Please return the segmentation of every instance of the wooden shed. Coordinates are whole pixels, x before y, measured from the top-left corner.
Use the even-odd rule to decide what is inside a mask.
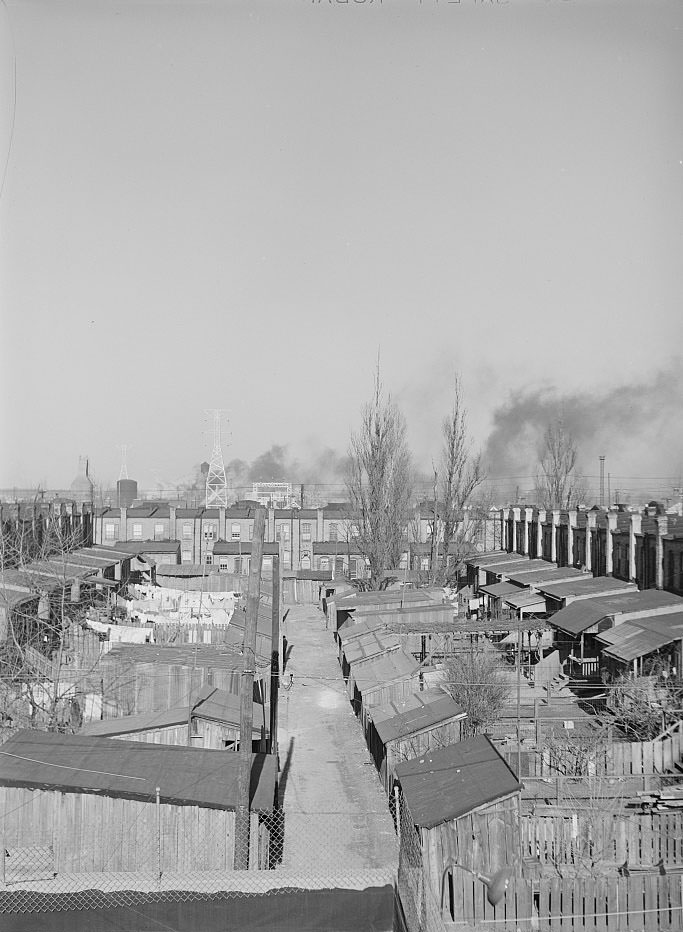
[[[91,722],[82,728],[80,735],[107,737],[139,742],[220,750],[238,750],[240,729],[240,697],[212,686],[203,686],[194,702],[163,711],[146,712]],[[252,750],[259,751],[261,738],[267,737],[269,726],[269,714],[261,702],[254,702],[253,719]]]
[[[119,645],[114,646],[100,661],[102,682],[103,708],[104,717],[116,717],[120,715],[166,710],[183,704],[204,685],[216,686],[234,695],[238,695],[244,663],[242,653],[226,646],[204,645],[159,646],[155,645]],[[268,703],[270,688],[270,659],[257,656],[254,696],[257,701]]]
[[[346,680],[352,678],[351,665],[355,665],[385,653],[399,650],[401,645],[399,639],[390,634],[381,631],[368,631],[358,636],[348,636],[340,638],[339,650],[342,672]]]
[[[369,709],[366,731],[366,739],[384,786],[389,794],[392,790],[395,768],[400,762],[419,756],[424,753],[461,741],[462,722],[466,717],[466,712],[443,689],[431,689],[420,692],[412,693],[403,699]]]
[[[449,603],[433,603],[427,604],[406,605],[401,608],[359,608],[352,617],[351,623],[365,624],[382,622],[383,628],[402,639],[402,646],[416,657],[422,658],[428,654],[442,656],[453,650],[454,631],[457,625],[456,617],[453,606]]]
[[[519,865],[520,851],[519,802],[522,787],[514,773],[486,736],[478,736],[438,750],[433,750],[396,766],[395,779],[399,783],[401,796],[407,805],[402,811],[409,812],[413,825],[419,832],[426,877],[436,897],[440,901],[443,880],[452,917],[464,915],[463,897],[472,897],[473,877],[457,868],[446,870],[450,861],[464,868],[489,875],[507,866]],[[479,884],[479,893],[482,897],[485,889]]]
[[[0,758],[0,823],[3,829],[0,859],[5,882],[29,881],[67,874],[122,872],[153,875],[233,869],[234,857],[235,819],[240,756],[219,751],[163,746],[93,737],[22,730],[4,744]],[[271,755],[252,755],[250,796],[251,820],[250,845],[252,870],[268,867],[269,839],[266,814],[272,810],[276,793],[277,761]]]
[[[419,666],[411,655],[402,649],[398,649],[361,662],[352,664],[347,685],[347,690],[355,711],[360,718],[365,730],[367,723],[368,709],[372,706],[382,706],[394,701],[400,701],[419,689]]]
[[[398,609],[407,605],[433,605],[436,600],[436,594],[434,589],[394,589],[380,591],[354,592],[335,599],[334,608],[336,617],[332,626],[335,631],[357,610],[384,609],[382,610]]]

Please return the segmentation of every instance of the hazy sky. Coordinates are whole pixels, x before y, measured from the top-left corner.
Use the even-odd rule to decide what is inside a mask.
[[[580,413],[578,429],[594,416],[583,456],[606,452],[615,473],[651,476],[674,475],[683,463],[681,364],[683,267],[683,4],[675,0],[510,0],[506,3],[385,0],[362,4],[302,0],[188,1],[7,0],[0,8],[0,169],[7,165],[0,209],[2,376],[0,486],[68,486],[83,452],[101,481],[118,478],[121,444],[128,444],[128,472],[142,483],[179,480],[211,452],[210,407],[228,408],[231,440],[224,457],[250,460],[277,443],[304,464],[326,446],[343,453],[371,384],[378,350],[384,380],[406,413],[417,460],[426,465],[436,453],[454,370],[461,372],[474,440],[483,446],[495,425],[499,441],[530,400]],[[527,452],[497,445],[494,471],[524,470]]]

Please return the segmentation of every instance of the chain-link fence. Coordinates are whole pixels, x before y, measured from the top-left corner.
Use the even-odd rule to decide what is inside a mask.
[[[25,804],[20,817],[7,811],[0,846],[0,912],[27,912],[124,905],[161,900],[187,900],[269,894],[296,889],[357,889],[395,884],[399,845],[386,812],[364,813],[274,811],[248,814],[241,823],[239,813],[188,806],[165,809],[152,803],[111,800],[125,805],[128,815],[97,823],[89,819],[89,797],[82,794],[76,817],[66,821],[54,813],[51,821],[38,817],[38,799]],[[367,839],[367,844],[358,844],[359,836]]]
[[[404,797],[391,797],[391,807],[399,842],[399,858],[397,880],[398,900],[400,904],[399,918],[402,926],[401,932],[445,932],[441,909],[434,890],[430,887],[424,864],[424,854],[419,835]]]

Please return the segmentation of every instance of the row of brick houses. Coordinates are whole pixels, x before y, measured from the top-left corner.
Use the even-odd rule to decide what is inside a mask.
[[[603,509],[596,507],[590,510],[548,510],[526,507],[511,507],[501,510],[504,550],[554,562],[559,567],[569,566],[584,570],[595,576],[613,576],[618,579],[635,582],[639,589],[662,589],[683,595],[683,517],[665,513],[661,506],[653,503],[636,513],[622,507]]]

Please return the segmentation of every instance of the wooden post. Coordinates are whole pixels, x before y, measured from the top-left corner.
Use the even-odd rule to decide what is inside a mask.
[[[157,874],[158,878],[161,878],[162,872],[162,861],[161,838],[161,823],[160,800],[160,787],[156,787],[156,817],[157,839]]]
[[[249,865],[250,812],[249,808],[252,753],[251,749],[253,722],[253,695],[256,654],[256,637],[265,526],[265,509],[258,508],[255,515],[249,576],[243,651],[243,670],[240,687],[240,762],[235,823],[234,870],[247,870]]]
[[[278,700],[279,694],[280,672],[279,643],[280,631],[280,560],[279,554],[273,557],[272,625],[271,638],[272,642],[271,667],[270,714],[270,728],[269,749],[271,754],[277,754]],[[287,658],[283,657],[283,662]]]

